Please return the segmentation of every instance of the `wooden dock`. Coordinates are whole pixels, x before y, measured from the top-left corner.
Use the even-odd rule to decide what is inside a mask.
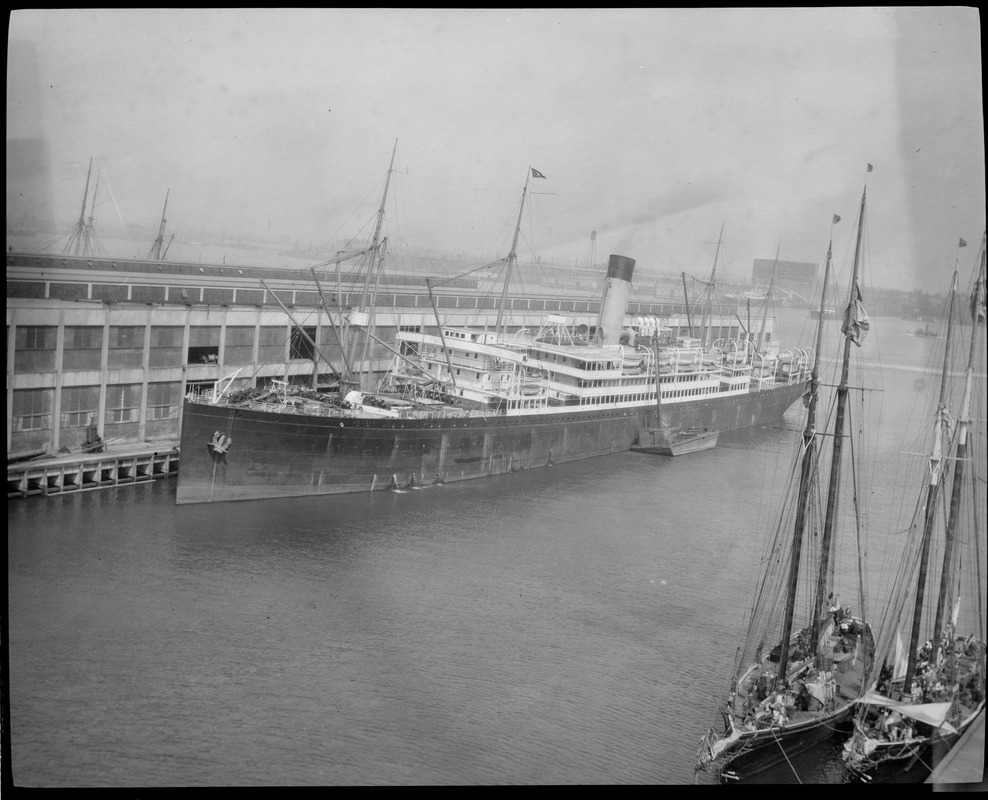
[[[19,462],[8,463],[8,499],[65,494],[144,482],[178,475],[179,449],[176,441],[133,445],[109,446],[106,451],[99,453],[61,454]]]

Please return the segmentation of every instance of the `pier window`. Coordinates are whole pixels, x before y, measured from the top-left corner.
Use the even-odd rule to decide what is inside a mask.
[[[375,337],[381,341],[370,340],[368,351],[369,358],[376,359],[391,359],[391,352],[383,342],[391,343],[395,341],[397,334],[397,326],[377,326],[373,332]]]
[[[17,348],[24,350],[54,350],[56,345],[55,336],[57,329],[53,326],[22,326],[17,329]]]
[[[229,365],[243,365],[253,363],[253,350],[255,330],[254,326],[227,326],[224,349],[224,364]]]
[[[45,430],[50,430],[52,426],[51,414],[52,410],[53,389],[26,389],[13,391],[13,407],[12,412],[14,432]]]
[[[220,330],[220,326],[192,326],[190,330],[189,345],[187,357],[187,364],[205,364],[218,363]]]
[[[149,358],[149,368],[174,367],[181,363],[181,358],[184,330],[182,326],[154,326],[151,330],[151,336]]]
[[[262,326],[259,331],[258,364],[284,363],[286,356],[287,327],[283,326]]]
[[[52,414],[54,391],[50,389],[25,389],[14,390],[12,400],[12,423],[9,448],[11,452],[28,452],[48,447],[52,439],[53,418]]]
[[[101,365],[103,326],[66,326],[63,357],[63,369],[67,371],[72,370],[99,370]]]
[[[106,386],[106,408],[104,420],[104,438],[132,442],[141,440],[140,415],[140,409],[142,388],[141,384],[120,384]]]
[[[291,332],[289,358],[293,360],[313,360],[315,353],[312,342],[314,342],[316,337],[316,327],[307,327],[301,328],[293,326]]]
[[[55,367],[55,361],[57,337],[57,326],[16,326],[15,345],[14,371],[19,374],[43,372],[52,372]]]
[[[142,434],[143,438],[155,441],[179,436],[179,407],[181,400],[181,383],[177,382],[148,383],[145,424]]]
[[[113,424],[118,423],[138,423],[140,414],[141,384],[118,384],[107,386],[106,407],[106,413],[105,422]]]
[[[177,382],[148,383],[147,420],[162,420],[173,416],[177,418],[178,406],[181,395],[181,385]]]
[[[320,305],[320,297],[318,293],[314,292],[296,291],[294,294],[294,304],[297,306],[318,308]]]
[[[143,356],[145,332],[145,326],[111,326],[109,330],[108,357],[108,368],[140,368],[143,364]]]
[[[63,387],[61,395],[61,410],[60,427],[63,429],[82,428],[95,425],[97,419],[99,404],[99,386],[75,386],[73,387]]]
[[[338,368],[343,363],[339,341],[340,330],[335,328],[330,324],[326,324],[319,328],[319,336],[317,340],[320,353],[334,365]]]

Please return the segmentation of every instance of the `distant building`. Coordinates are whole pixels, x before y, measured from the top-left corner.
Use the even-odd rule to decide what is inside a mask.
[[[804,298],[808,298],[813,291],[816,284],[819,265],[815,263],[799,262],[770,259],[755,259],[753,263],[752,276],[752,281],[756,286],[767,288],[772,279],[773,269],[775,273],[774,285],[787,292],[794,293]]]

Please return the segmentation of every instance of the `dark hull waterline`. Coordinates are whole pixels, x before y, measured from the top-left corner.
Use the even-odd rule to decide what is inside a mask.
[[[641,430],[655,424],[655,405],[526,415],[413,420],[310,416],[186,401],[183,411],[180,466],[176,496],[177,504],[247,500],[371,491],[467,480],[627,451],[638,442]],[[724,432],[777,422],[805,390],[800,382],[748,394],[662,405],[663,423],[672,427],[699,427]],[[231,442],[225,453],[210,446],[218,432]]]
[[[837,731],[849,731],[851,707],[847,705],[830,715],[816,717],[801,725],[792,725],[759,730],[744,741],[730,756],[729,764],[718,772],[721,783],[743,782],[778,768],[788,770],[790,759],[832,739]]]

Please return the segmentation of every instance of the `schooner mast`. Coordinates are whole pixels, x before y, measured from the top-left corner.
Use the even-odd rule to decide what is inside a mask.
[[[978,338],[978,305],[984,298],[979,294],[984,291],[986,267],[985,238],[983,233],[980,256],[981,261],[972,304],[972,315],[973,329],[965,376],[965,387],[957,423],[957,444],[947,527],[944,548],[939,594],[935,617],[932,641],[940,647],[947,605],[950,601],[951,575],[954,560],[953,556],[961,497],[968,456],[971,416],[970,409],[975,371],[976,349]],[[957,278],[957,267],[955,262],[955,285]]]
[[[833,449],[823,530],[819,550],[819,563],[814,602],[814,612],[809,645],[813,654],[819,657],[819,641],[823,620],[826,587],[829,574],[829,557],[832,544],[839,492],[847,399],[851,344],[854,339],[852,326],[855,322],[859,294],[858,283],[860,267],[862,232],[865,223],[866,187],[861,199],[849,297],[845,317],[843,351],[840,380],[837,389],[837,404],[833,433]],[[793,537],[793,544],[787,588],[778,672],[779,680],[785,680],[789,664],[789,649],[797,594],[802,542],[805,531],[810,479],[816,467],[814,422],[819,382],[819,365],[826,289],[832,257],[832,238],[828,249],[821,302],[821,317],[818,330],[817,349],[812,375],[806,427],[804,431],[804,447],[797,513]]]
[[[837,391],[837,404],[833,434],[833,448],[823,531],[820,549],[820,556],[811,643],[812,651],[817,654],[820,632],[823,625],[823,616],[827,612],[825,592],[830,569],[830,561],[840,482],[844,441],[844,427],[849,389],[848,382],[851,343],[854,339],[852,327],[856,319],[860,293],[858,284],[860,269],[862,234],[865,224],[866,202],[866,186],[861,199],[849,297],[842,330],[844,334],[841,376]],[[820,325],[822,329],[825,306],[822,302]],[[860,614],[864,619],[864,607]]]
[[[919,659],[919,643],[933,531],[936,522],[937,508],[946,474],[949,468],[943,453],[943,441],[949,440],[952,423],[947,406],[947,387],[950,368],[950,357],[954,310],[957,291],[958,271],[955,263],[948,308],[946,336],[939,399],[936,414],[932,451],[929,457],[929,477],[914,606],[908,649],[907,665],[903,681],[903,695],[909,695]],[[940,646],[940,642],[933,639],[934,654]],[[973,335],[977,335],[976,324]],[[942,608],[937,611],[942,615]]]
[[[807,522],[807,512],[817,464],[816,410],[818,405],[819,371],[823,339],[823,317],[821,316],[817,331],[816,347],[808,391],[807,413],[803,436],[803,446],[800,471],[799,490],[793,536],[793,547],[791,557],[781,638],[778,674],[780,680],[785,680],[787,673],[800,565],[801,550]],[[832,264],[832,230],[826,257],[820,304],[821,309],[825,307],[827,285]],[[811,641],[816,642],[818,637],[814,634]],[[835,214],[832,224],[838,219]],[[849,351],[845,356],[845,364]]]

